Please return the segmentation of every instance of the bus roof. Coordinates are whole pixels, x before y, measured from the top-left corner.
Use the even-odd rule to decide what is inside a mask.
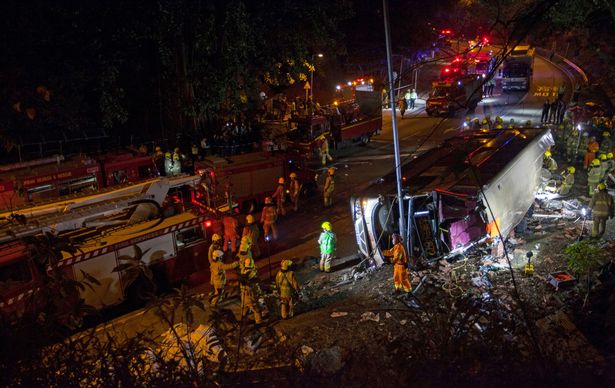
[[[473,165],[477,167],[481,183],[486,184],[511,162],[523,148],[535,139],[548,133],[548,129],[522,128],[513,130],[473,131],[465,131],[447,140],[439,146],[422,154],[402,167],[402,174],[405,191],[412,195],[424,195],[436,191],[446,192],[464,195],[476,195],[480,188],[466,161],[469,156]],[[372,185],[364,192],[357,196],[371,196],[391,193],[395,193],[395,185],[396,177],[393,173],[384,177],[379,183]]]

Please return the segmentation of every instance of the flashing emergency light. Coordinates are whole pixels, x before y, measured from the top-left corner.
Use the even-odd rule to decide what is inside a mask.
[[[461,86],[461,81],[457,81],[457,85],[460,86]]]
[[[204,224],[206,228],[209,228],[212,224],[213,223],[209,220],[206,220]]]
[[[445,68],[444,71],[445,73],[449,73],[450,72],[450,68]]]
[[[337,85],[336,88],[336,90],[339,90],[337,91],[341,90],[341,85]]]
[[[352,86],[352,82],[350,81],[348,81],[347,84],[348,86]]]
[[[375,82],[373,81],[375,80],[371,79],[368,81],[372,84]]]
[[[483,43],[486,44],[490,41],[489,40],[488,37],[483,37],[482,40]]]

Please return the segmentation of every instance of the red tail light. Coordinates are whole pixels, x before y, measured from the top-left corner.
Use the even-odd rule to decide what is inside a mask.
[[[209,228],[212,224],[213,223],[209,220],[208,220],[204,222],[204,226],[207,228]]]

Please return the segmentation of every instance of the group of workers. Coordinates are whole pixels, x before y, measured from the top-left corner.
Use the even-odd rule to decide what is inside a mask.
[[[463,128],[467,130],[491,130],[512,129],[522,125],[520,124],[516,123],[513,118],[508,119],[510,120],[506,124],[501,116],[497,116],[493,120],[490,115],[486,115],[482,120],[478,118],[472,118],[469,116],[467,116],[463,124]],[[533,124],[531,120],[527,120],[522,126],[531,127]]]
[[[606,117],[593,117],[584,122],[574,123],[566,116],[553,132],[555,136],[555,150],[559,150],[569,166],[562,175],[562,183],[558,190],[559,194],[567,195],[574,184],[575,165],[584,169],[587,173],[587,193],[590,198],[589,207],[592,211],[593,228],[592,233],[592,238],[601,238],[605,232],[607,219],[615,216],[614,200],[607,190],[609,182],[615,182],[613,175],[615,168],[614,151],[612,139],[614,121]],[[555,175],[559,167],[553,157],[550,149],[544,155],[544,167]]]

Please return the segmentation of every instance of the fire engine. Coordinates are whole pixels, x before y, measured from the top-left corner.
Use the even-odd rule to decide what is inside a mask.
[[[210,209],[219,212],[230,211],[233,206],[245,213],[251,212],[261,204],[266,196],[270,196],[275,191],[280,177],[287,179],[291,173],[295,172],[303,185],[302,194],[310,194],[315,185],[314,176],[314,171],[307,167],[304,159],[294,151],[279,151],[275,152],[258,152],[228,157],[209,156],[202,160],[195,162],[195,173],[202,177],[198,195],[201,203],[207,204]]]
[[[207,260],[207,228],[212,222],[201,212],[195,211],[193,189],[202,178],[195,176],[180,176],[169,178],[156,178],[136,186],[131,190],[123,188],[97,196],[93,195],[68,204],[64,202],[45,205],[45,212],[32,208],[32,213],[19,222],[6,222],[0,229],[0,313],[9,316],[23,313],[28,308],[37,309],[30,303],[31,297],[40,289],[43,276],[35,265],[28,246],[21,239],[26,236],[39,235],[44,232],[52,232],[62,238],[69,239],[78,251],[75,255],[64,252],[58,266],[69,278],[80,281],[89,276],[96,278],[99,283],[83,288],[80,296],[88,304],[97,308],[103,308],[115,305],[137,294],[142,282],[127,283],[127,273],[113,270],[128,257],[136,257],[152,269],[159,287],[168,286],[198,270],[208,268],[202,262]]]
[[[472,111],[482,99],[482,76],[474,74],[455,78],[451,78],[444,81],[436,81],[432,83],[432,90],[426,102],[426,113],[431,116],[444,114],[453,116],[457,110],[464,108]]]
[[[372,136],[382,130],[382,107],[381,94],[373,89],[373,80],[361,78],[344,86],[338,85],[337,90],[337,97],[331,105],[322,107],[318,114],[294,117],[291,124],[292,129],[287,133],[286,147],[297,151],[309,161],[318,156],[318,151],[323,141],[332,141],[335,148],[339,148],[358,143],[365,144],[369,142]]]
[[[94,192],[101,189],[143,180],[157,176],[156,168],[150,156],[138,156],[125,152],[109,153],[99,158],[79,155],[69,158],[59,155],[53,157],[25,162],[6,165],[0,167],[0,209],[16,209],[22,206],[47,200],[52,200],[62,196],[87,192]]]

